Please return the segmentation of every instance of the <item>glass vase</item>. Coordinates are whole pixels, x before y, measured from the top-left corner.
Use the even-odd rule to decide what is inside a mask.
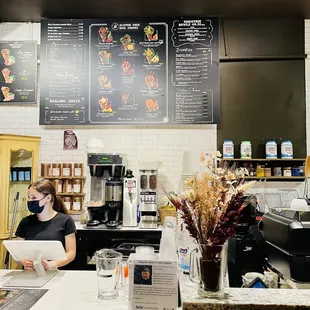
[[[192,251],[190,255],[190,271],[189,276],[191,281],[199,285],[198,293],[201,297],[214,298],[224,298],[224,287],[225,277],[227,266],[227,242],[223,245],[205,245],[201,244],[197,246],[197,248]]]

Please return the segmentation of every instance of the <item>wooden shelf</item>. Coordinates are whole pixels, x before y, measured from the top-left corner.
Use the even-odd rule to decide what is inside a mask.
[[[80,197],[84,197],[85,195],[85,193],[57,193],[58,196],[71,196]]]
[[[262,177],[248,176],[244,176],[246,177],[242,177],[242,179],[253,180],[290,180],[288,181],[297,180],[304,180],[305,178],[305,176],[293,176],[289,177],[283,176],[270,176]]]
[[[289,162],[296,161],[306,161],[306,159],[300,159],[296,158],[290,159],[283,159],[279,158],[275,159],[261,159],[263,158],[255,159],[256,158],[252,159],[234,158],[235,159],[226,158],[228,159],[223,158],[220,160],[227,161],[276,161],[280,162],[283,161]]]
[[[42,176],[39,178],[43,179],[56,180],[54,179],[67,180],[65,179],[70,180],[85,180],[86,178],[85,176],[77,177],[44,177]]]
[[[31,184],[31,180],[27,181],[10,181],[10,183],[15,184]]]
[[[68,210],[68,214],[71,215],[79,215],[83,212],[82,211]]]

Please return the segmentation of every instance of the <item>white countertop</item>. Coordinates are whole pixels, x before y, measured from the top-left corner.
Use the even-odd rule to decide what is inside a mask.
[[[92,228],[88,227],[87,228],[85,224],[81,224],[80,221],[75,221],[75,225],[77,230],[81,230],[96,231],[96,230],[107,231],[117,230],[124,231],[140,231],[144,232],[148,231],[152,232],[153,231],[162,231],[162,226],[158,226],[158,227],[154,229],[148,228],[130,227],[123,227],[119,229],[113,229],[97,227]]]
[[[128,299],[127,288],[120,290],[120,295],[118,299],[105,301],[97,299],[97,280],[95,271],[60,271],[42,288],[50,290],[30,309],[34,310],[103,310],[101,309],[110,310],[119,310],[128,309]],[[10,271],[0,270],[0,288],[7,279],[2,277]]]
[[[128,290],[126,286],[120,289],[120,295],[118,299],[105,301],[97,299],[97,280],[95,271],[59,271],[59,273],[48,282],[43,288],[49,290],[30,310],[65,310],[69,309],[76,310],[119,310],[128,309]],[[248,289],[232,288],[226,289],[227,299],[222,300],[204,299],[199,298],[196,293],[197,289],[195,285],[188,281],[188,276],[181,276],[182,301],[185,302],[184,307],[190,309],[194,305],[195,309],[202,309],[201,306],[206,303],[219,304],[244,305],[248,304],[271,305],[286,305],[310,307],[310,290],[284,289]],[[0,270],[0,287],[9,278],[5,275],[11,271],[5,270]]]

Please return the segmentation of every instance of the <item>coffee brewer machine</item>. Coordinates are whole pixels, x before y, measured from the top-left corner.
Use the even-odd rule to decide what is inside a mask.
[[[141,228],[157,228],[158,223],[157,202],[157,169],[140,169],[140,206],[139,204],[140,216],[141,216],[139,226]]]
[[[228,269],[229,283],[230,287],[241,287],[243,283],[242,278],[243,275],[249,272],[253,272],[264,273],[266,263],[265,262],[264,242],[263,237],[260,232],[256,220],[256,212],[257,200],[254,195],[243,196],[244,203],[244,207],[241,212],[241,216],[238,223],[235,228],[236,230],[236,235],[232,238],[228,240]]]
[[[125,169],[124,158],[122,154],[88,154],[88,165],[90,170],[91,180],[90,202],[87,203],[87,207],[89,216],[89,220],[87,224],[88,227],[100,228],[120,228],[122,224],[123,202],[123,180]]]

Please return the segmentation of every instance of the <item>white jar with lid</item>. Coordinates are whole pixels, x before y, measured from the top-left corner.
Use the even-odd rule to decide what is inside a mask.
[[[275,141],[271,140],[272,141],[268,141],[266,144],[265,151],[266,149],[266,159],[276,159],[277,157],[277,143]]]
[[[234,145],[232,140],[225,140],[223,144],[223,158],[234,158]]]
[[[293,145],[291,141],[287,140],[288,141],[283,141],[281,145],[281,158],[283,158],[292,159],[293,157]]]
[[[283,170],[283,176],[286,177],[291,177],[292,175],[292,171],[291,167],[284,167]]]
[[[241,144],[240,150],[241,158],[245,159],[248,158],[250,159],[252,157],[252,153],[251,142],[249,141],[242,141]]]

